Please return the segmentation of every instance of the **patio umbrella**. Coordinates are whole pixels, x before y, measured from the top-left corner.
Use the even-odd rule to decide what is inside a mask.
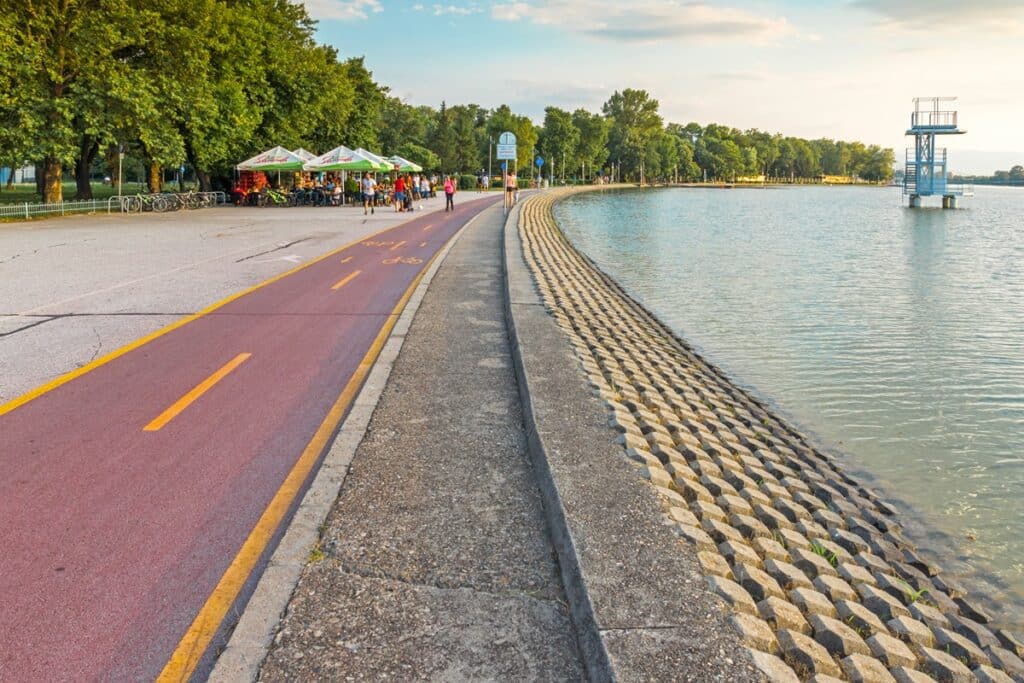
[[[371,160],[379,166],[378,170],[383,171],[390,171],[394,170],[394,164],[379,156],[362,148],[357,148],[355,152]]]
[[[242,171],[301,171],[306,162],[303,158],[282,147],[278,146],[271,149],[238,164],[236,168]]]
[[[297,156],[301,157],[304,161],[309,162],[317,158],[317,155],[306,150],[300,147],[292,152]]]
[[[393,169],[396,165],[399,172],[411,172],[418,173],[424,171],[421,166],[396,155],[389,157],[385,160],[392,164]]]
[[[308,162],[305,166],[305,170],[312,171],[376,171],[383,170],[378,163],[357,152],[342,145]]]

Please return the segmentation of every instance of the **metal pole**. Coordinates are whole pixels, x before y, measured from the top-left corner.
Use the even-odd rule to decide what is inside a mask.
[[[123,165],[122,163],[124,154],[122,150],[120,143],[119,146],[119,152],[118,165],[119,169],[118,174],[118,196],[122,196],[122,189],[123,173],[122,169]]]
[[[489,137],[488,158],[488,180],[490,184],[492,177],[492,173],[491,175],[492,167],[492,156],[493,138]],[[487,189],[485,190],[489,191],[489,187],[484,189]],[[504,186],[502,189],[504,190]]]

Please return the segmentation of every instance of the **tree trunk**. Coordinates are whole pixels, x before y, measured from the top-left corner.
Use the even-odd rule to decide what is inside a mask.
[[[41,163],[36,163],[34,166],[35,170],[34,179],[35,177],[36,195],[41,198],[44,194],[44,172],[45,166]]]
[[[184,177],[184,173],[179,169],[178,177],[179,193],[185,193]]]
[[[60,161],[52,157],[46,159],[43,165],[44,170],[43,175],[43,190],[42,197],[44,202],[49,203],[62,201],[62,165]]]
[[[98,143],[89,136],[83,136],[80,142],[80,153],[76,161],[75,180],[76,178],[76,193],[74,198],[80,200],[89,200],[93,198],[90,179],[90,171],[94,158],[98,151]]]
[[[148,169],[148,180],[150,192],[155,193],[161,192],[162,186],[162,167],[158,164],[154,162],[151,162]]]
[[[10,173],[7,179],[6,185],[8,190],[11,190],[13,187],[15,175],[16,167],[16,162],[12,162],[10,168]]]
[[[119,154],[117,145],[111,145],[106,148],[104,156],[111,180],[111,186],[116,194],[119,183],[120,175]]]
[[[196,172],[197,179],[199,186],[199,191],[204,192],[210,192],[212,187],[210,173],[203,171],[197,169]]]

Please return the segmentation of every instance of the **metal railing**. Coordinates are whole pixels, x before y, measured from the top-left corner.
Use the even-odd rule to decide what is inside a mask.
[[[946,111],[924,110],[922,111],[916,111],[912,113],[912,128],[921,127],[927,128],[930,127],[953,128],[957,128],[957,111]]]
[[[183,209],[205,208],[225,204],[227,200],[225,192],[190,192],[188,193],[166,193],[141,195],[116,195],[106,199],[52,202],[26,202],[11,204],[0,204],[0,218],[27,219],[35,217],[64,215],[80,213],[129,213],[145,211],[155,211],[160,212]]]

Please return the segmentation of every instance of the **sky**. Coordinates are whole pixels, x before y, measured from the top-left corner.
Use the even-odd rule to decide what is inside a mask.
[[[857,140],[894,148],[899,162],[913,139],[904,137],[915,97],[953,96],[967,135],[945,138],[953,173],[987,173],[1024,161],[1024,0],[731,0],[727,2],[672,0],[532,0],[498,3],[481,0],[452,0],[442,3],[383,0],[305,0],[306,9],[318,21],[317,40],[337,47],[342,57],[364,56],[377,81],[410,104],[475,103],[490,109],[504,103],[540,122],[546,106],[597,111],[616,89],[644,88],[660,101],[665,122],[718,123],[744,129],[752,127],[801,137]]]

